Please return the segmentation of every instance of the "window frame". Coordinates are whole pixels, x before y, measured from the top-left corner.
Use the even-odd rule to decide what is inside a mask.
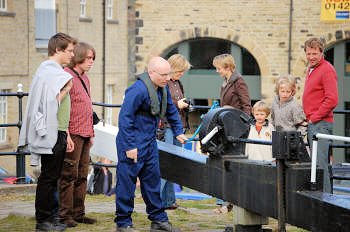
[[[40,50],[47,51],[47,45],[51,36],[52,36],[57,33],[57,17],[56,0],[47,1],[39,0],[35,0],[34,6],[35,14],[35,47]],[[41,22],[45,21],[45,23],[44,24]]]
[[[112,20],[113,18],[113,0],[107,0],[106,9],[107,14],[106,16],[107,20]]]
[[[7,11],[7,0],[0,0],[0,11],[5,12]]]
[[[85,18],[87,17],[87,0],[80,0],[80,17]]]
[[[106,103],[109,104],[113,104],[113,93],[114,85],[112,84],[108,84],[106,90]],[[112,109],[111,107],[107,107],[106,110],[106,123],[112,125],[113,114]]]

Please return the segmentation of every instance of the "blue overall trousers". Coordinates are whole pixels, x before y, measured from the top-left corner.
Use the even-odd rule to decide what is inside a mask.
[[[156,132],[158,125],[159,118],[148,113],[150,108],[150,97],[145,84],[140,80],[138,80],[126,90],[123,104],[119,116],[119,121],[118,125],[119,129],[116,140],[118,157],[117,172],[116,197],[116,222],[118,227],[123,227],[132,226],[132,220],[131,215],[134,208],[134,194],[136,186],[137,177],[139,177],[142,196],[146,205],[149,220],[164,222],[169,220],[163,208],[160,193],[160,179],[159,156],[156,139]],[[173,129],[176,136],[183,133],[182,124],[176,108],[172,102],[169,90],[166,87],[167,93],[167,101],[166,116]],[[137,148],[137,163],[127,157],[126,151]],[[156,91],[160,103],[162,100],[162,92],[159,88]]]

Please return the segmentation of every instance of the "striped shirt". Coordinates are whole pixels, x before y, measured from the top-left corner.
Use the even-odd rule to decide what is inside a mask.
[[[90,83],[88,78],[86,74],[84,74],[80,77],[76,74],[70,69],[66,67],[65,71],[69,73],[73,76],[73,86],[70,91],[71,105],[70,117],[69,128],[69,133],[82,136],[83,137],[93,137],[94,135],[92,116],[93,112],[92,107],[92,102],[90,96]],[[87,93],[81,81],[83,81],[89,93]]]
[[[184,98],[184,93],[182,83],[178,80],[169,80],[168,83],[169,90],[171,94],[172,100],[174,105],[177,107],[177,108],[184,128],[186,125],[186,118],[184,110],[179,108],[178,105],[178,101]]]

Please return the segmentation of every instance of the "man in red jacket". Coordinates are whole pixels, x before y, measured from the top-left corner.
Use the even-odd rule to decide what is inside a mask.
[[[305,42],[304,50],[309,64],[306,76],[303,97],[303,107],[308,123],[308,140],[310,145],[312,146],[312,136],[318,133],[327,134],[332,134],[333,122],[334,121],[333,112],[338,103],[337,75],[333,66],[324,59],[323,50],[324,52],[324,44],[322,40],[318,38],[311,38]],[[317,164],[324,170],[324,179],[323,192],[331,192],[331,185],[328,167],[329,163],[329,157],[328,153],[329,147],[329,141],[320,139],[318,144],[317,153]]]

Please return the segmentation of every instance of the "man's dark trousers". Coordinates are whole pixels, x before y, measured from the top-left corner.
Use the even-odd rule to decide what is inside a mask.
[[[41,154],[41,173],[38,179],[37,187],[36,191],[35,208],[36,221],[39,223],[47,221],[51,221],[56,215],[54,215],[55,209],[57,209],[57,200],[55,199],[55,195],[57,191],[58,181],[61,174],[62,167],[67,145],[67,136],[66,132],[58,131],[57,141],[53,149],[53,154]]]

